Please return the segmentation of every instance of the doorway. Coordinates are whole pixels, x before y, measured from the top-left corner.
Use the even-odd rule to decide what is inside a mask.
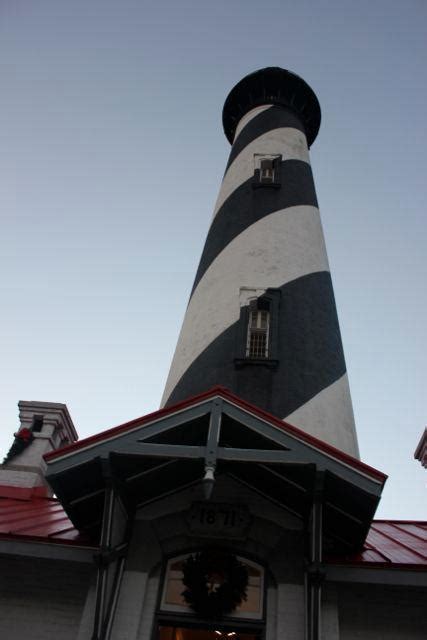
[[[216,629],[214,622],[210,627],[200,628],[189,628],[174,626],[159,626],[158,640],[259,640],[261,634],[255,633],[242,632],[231,628],[225,629]]]

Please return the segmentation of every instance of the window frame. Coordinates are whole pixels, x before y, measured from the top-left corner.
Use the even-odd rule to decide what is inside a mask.
[[[236,368],[252,365],[260,365],[270,368],[276,368],[279,363],[278,357],[279,351],[279,327],[280,299],[281,293],[280,289],[268,289],[260,296],[254,295],[252,298],[248,298],[248,303],[241,307],[239,323],[237,323],[235,355],[234,362]],[[251,311],[254,311],[255,304],[258,310],[263,310],[261,307],[267,308],[270,315],[269,319],[268,340],[268,353],[267,357],[256,358],[247,355],[247,349],[250,315]]]
[[[158,613],[158,624],[160,619],[167,620],[174,616],[178,620],[190,619],[197,620],[200,618],[189,606],[169,603],[166,602],[169,570],[172,564],[178,562],[183,561],[190,556],[200,551],[200,549],[196,549],[179,555],[168,558],[165,563],[159,592]],[[233,612],[223,617],[224,624],[234,623],[239,624],[243,622],[261,624],[265,621],[265,617],[267,590],[267,571],[264,565],[250,558],[236,554],[236,557],[243,563],[259,571],[260,581],[259,589],[260,599],[260,606],[258,612],[245,612],[237,613]]]
[[[270,336],[270,309],[260,309],[256,308],[249,311],[248,318],[246,353],[247,358],[255,359],[259,358],[268,359],[270,351],[270,345],[271,341]],[[262,326],[264,319],[265,321],[265,326]],[[253,322],[255,318],[255,327]],[[262,351],[265,353],[257,353]]]

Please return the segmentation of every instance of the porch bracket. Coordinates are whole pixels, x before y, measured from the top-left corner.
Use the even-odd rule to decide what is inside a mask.
[[[221,398],[216,398],[213,402],[210,417],[208,434],[205,452],[205,474],[203,479],[205,499],[209,501],[212,495],[215,480],[215,472],[218,455],[218,446],[220,434],[223,402]]]
[[[223,402],[221,398],[216,398],[213,402],[210,418],[205,457],[205,471],[209,468],[215,470],[218,454],[218,446],[220,434],[222,413],[222,406]]]

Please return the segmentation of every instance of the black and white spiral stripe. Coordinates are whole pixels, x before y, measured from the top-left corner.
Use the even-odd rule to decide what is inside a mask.
[[[351,454],[358,455],[351,401],[327,257],[317,203],[304,127],[296,114],[283,106],[263,105],[251,110],[239,123],[218,198],[165,389],[162,405],[170,405],[217,384],[223,385],[243,398]],[[235,361],[242,307],[248,306],[250,298],[262,296],[269,289],[280,290],[279,329],[275,368],[254,364],[237,367]],[[280,154],[280,188],[253,188],[254,154]]]

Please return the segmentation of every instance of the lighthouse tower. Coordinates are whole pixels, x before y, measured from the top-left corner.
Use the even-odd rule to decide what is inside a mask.
[[[358,449],[345,363],[330,274],[309,157],[309,148],[316,138],[320,124],[320,107],[315,94],[303,79],[281,68],[266,68],[246,76],[230,92],[223,109],[224,132],[232,147],[164,392],[162,406],[169,406],[220,383],[242,398],[348,453],[357,457]]]

